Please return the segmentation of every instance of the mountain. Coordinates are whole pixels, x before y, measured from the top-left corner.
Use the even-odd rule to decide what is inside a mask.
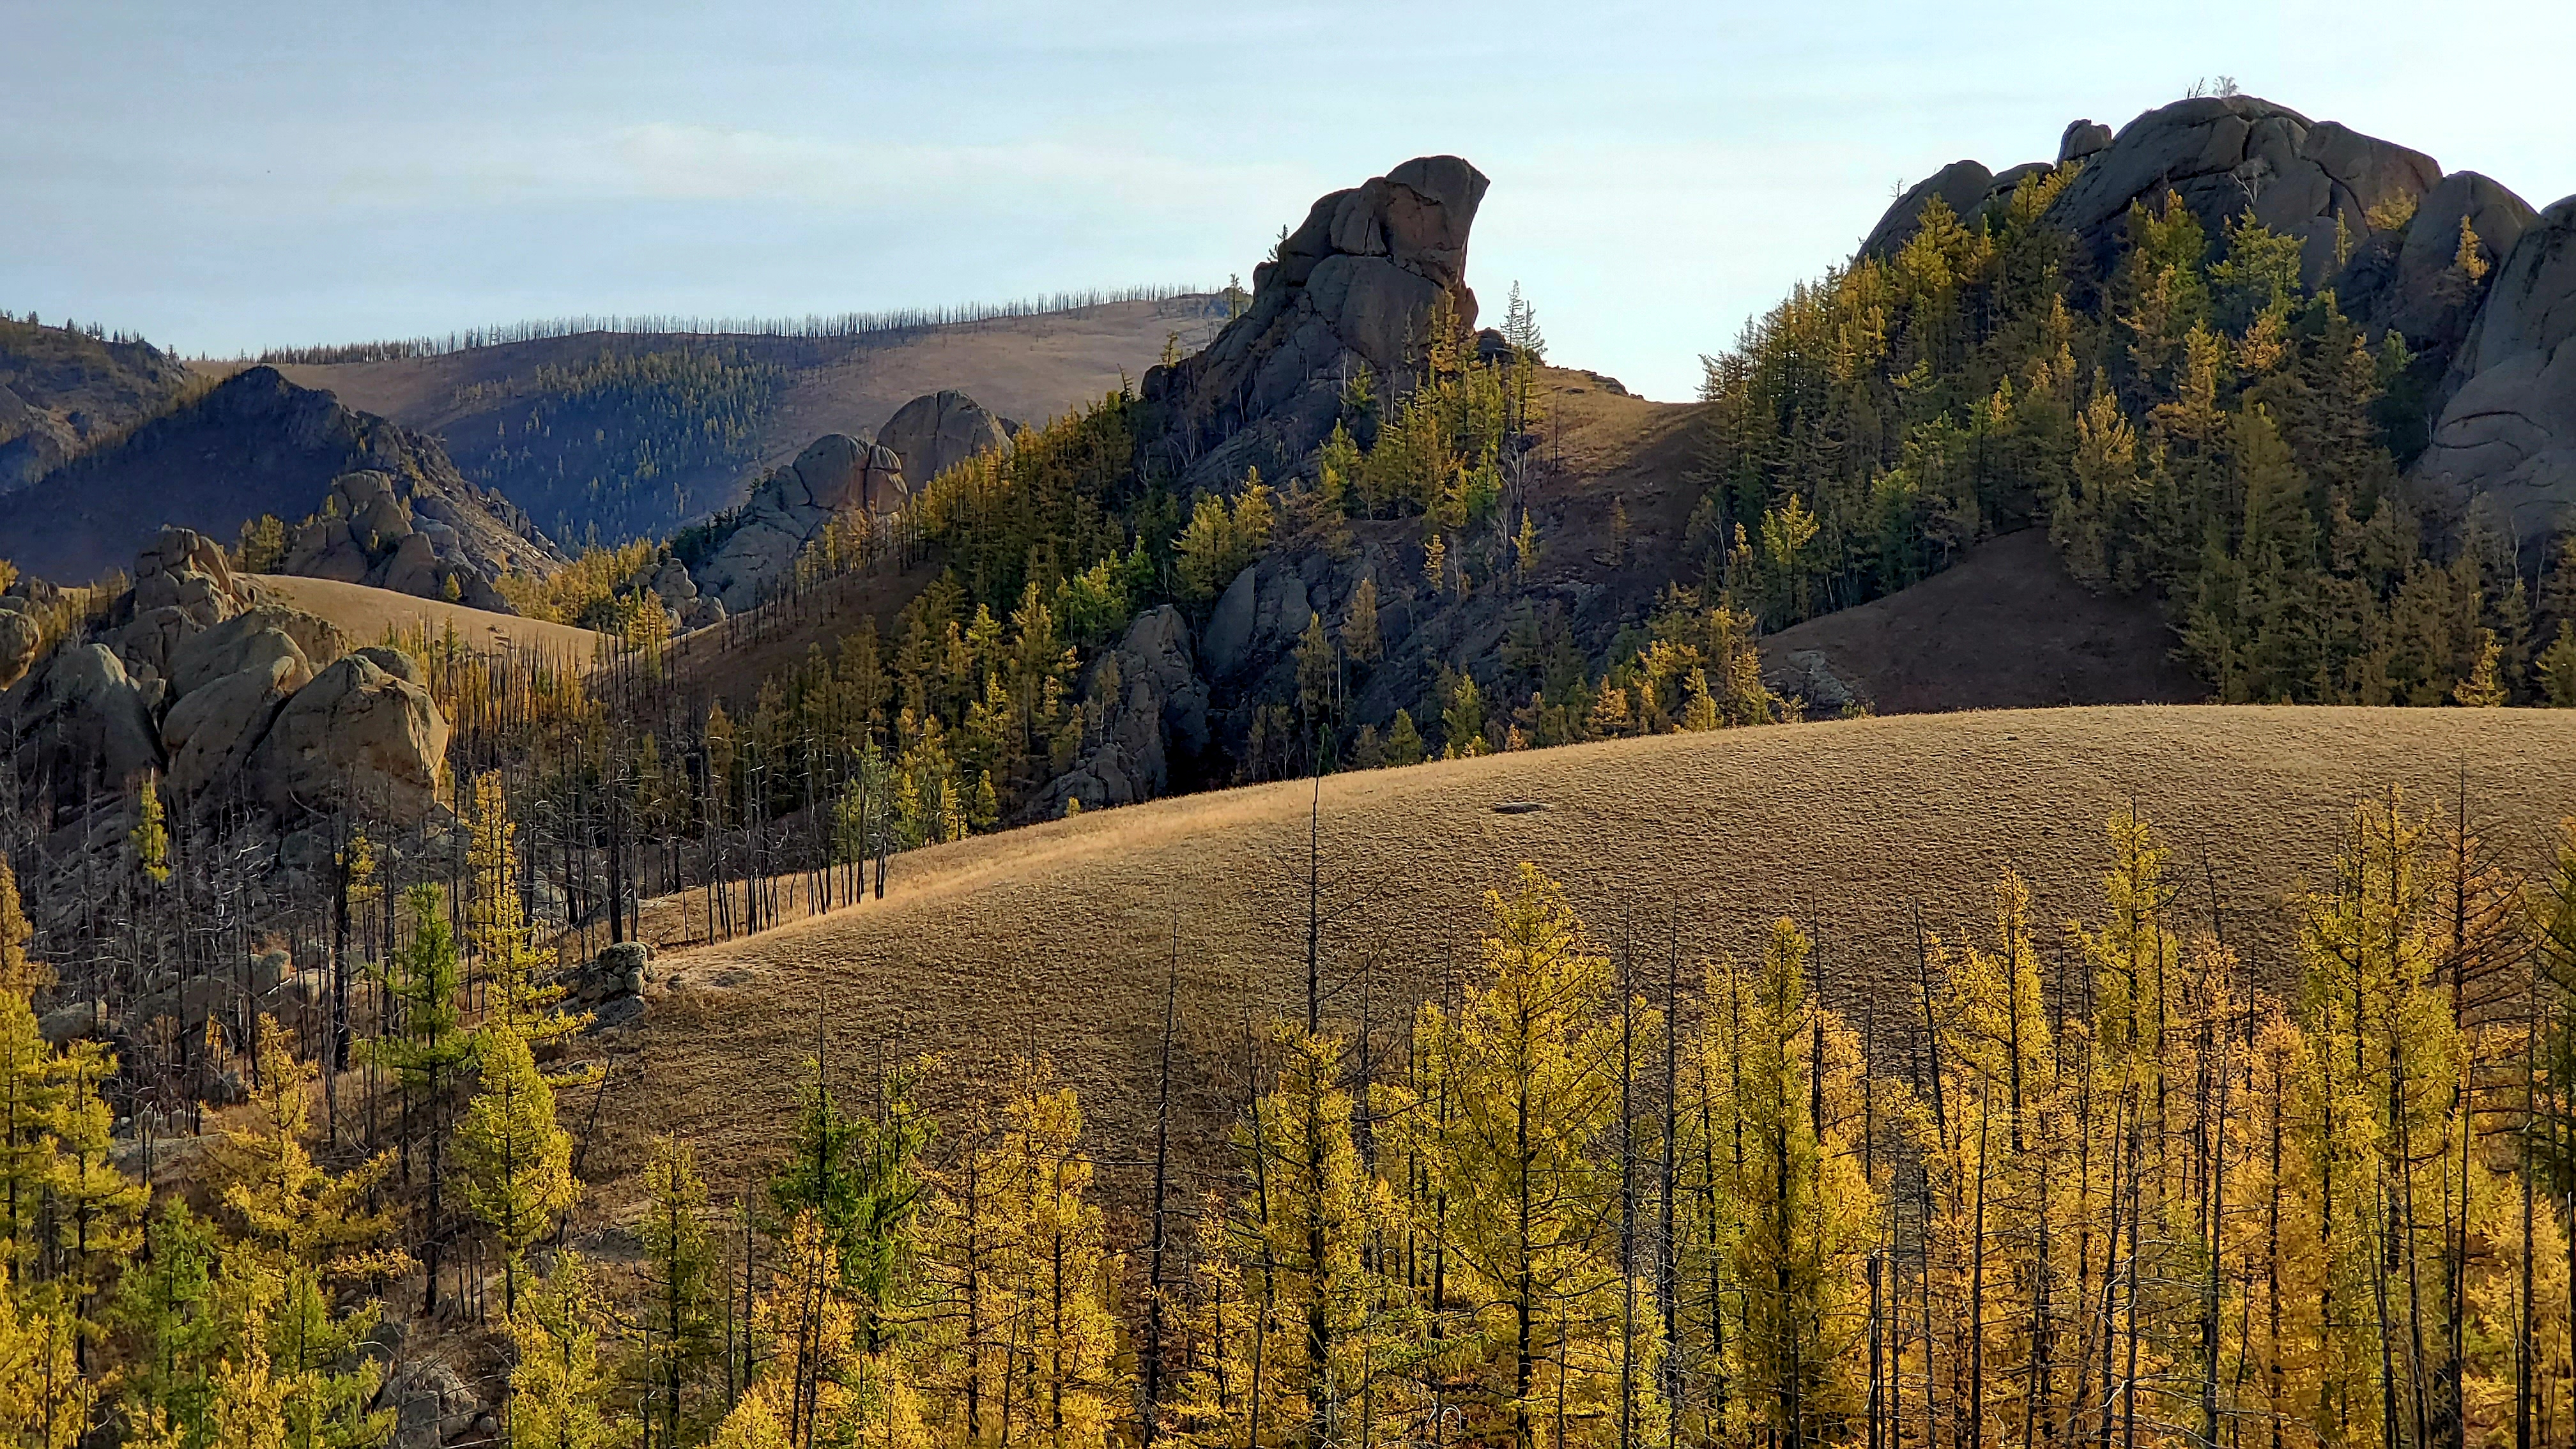
[[[435,441],[378,417],[343,406],[330,392],[295,386],[273,368],[257,367],[234,374],[192,401],[144,423],[119,442],[83,455],[30,488],[0,498],[0,538],[20,569],[59,581],[82,581],[127,567],[164,525],[179,525],[228,541],[248,522],[270,514],[290,524],[322,510],[337,481],[355,473],[377,475],[406,535],[414,518],[437,544],[425,568],[453,560],[489,579],[509,571],[544,571],[562,558],[505,498],[463,480]]]
[[[890,326],[833,337],[595,331],[361,361],[279,361],[282,375],[441,441],[465,478],[510,496],[550,536],[567,546],[655,537],[742,503],[759,481],[790,461],[819,435],[870,437],[912,399],[946,390],[966,391],[998,415],[1035,422],[1086,405],[1147,371],[1175,338],[1184,349],[1201,343],[1226,313],[1221,296],[1186,294],[963,321]]]
[[[170,405],[191,387],[192,378],[184,362],[142,340],[107,339],[65,326],[46,326],[0,314],[0,495],[25,487],[86,448],[100,444]]]

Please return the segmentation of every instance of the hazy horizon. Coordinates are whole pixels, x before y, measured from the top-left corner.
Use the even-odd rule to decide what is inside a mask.
[[[139,333],[192,355],[409,336],[564,314],[802,315],[997,302],[1044,293],[1242,278],[1315,197],[1427,152],[1463,154],[1493,179],[1471,246],[1470,278],[1492,318],[1516,279],[1536,306],[1554,361],[1600,370],[1655,398],[1689,397],[1701,354],[1728,346],[1745,320],[1846,256],[1898,188],[1963,155],[2001,166],[2051,156],[2064,123],[2083,115],[2117,126],[2222,74],[2261,96],[2491,175],[2540,208],[2576,189],[2548,74],[2576,45],[2576,18],[2532,8],[2508,47],[2423,5],[2188,4],[2067,34],[2062,6],[1989,5],[1973,23],[1882,5],[1659,7],[1154,5],[1079,18],[1018,4],[836,7],[796,0],[747,20],[625,5],[464,3],[436,11],[253,2],[214,16],[169,3],[13,5],[13,45],[1,59],[0,308]],[[2406,67],[2350,65],[2353,36],[2388,35]]]

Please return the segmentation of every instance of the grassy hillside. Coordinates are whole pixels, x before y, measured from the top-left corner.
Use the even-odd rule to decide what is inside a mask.
[[[182,361],[141,340],[95,336],[66,326],[49,326],[0,314],[0,494],[25,486],[78,453],[112,439],[180,399],[192,382]]]
[[[438,638],[452,630],[462,645],[489,650],[520,650],[585,661],[597,646],[600,637],[592,630],[511,615],[499,614],[358,584],[286,575],[253,575],[257,582],[293,607],[319,615],[341,628],[351,640],[364,645],[392,635],[407,637],[423,632]]]
[[[2532,866],[2560,816],[2576,809],[2576,717],[2561,712],[2249,707],[2111,707],[1846,721],[1638,739],[1326,778],[1320,798],[1322,941],[1335,1021],[1387,1025],[1472,966],[1486,892],[1527,859],[1560,878],[1603,942],[1629,934],[1657,961],[1675,933],[1689,961],[1712,949],[1744,950],[1777,914],[1796,914],[1818,935],[1825,1001],[1857,1019],[1907,1011],[1914,988],[1914,919],[1945,935],[1985,922],[1995,873],[2010,865],[2029,878],[2051,951],[2059,919],[2097,911],[2108,815],[2134,806],[2167,833],[2196,918],[2211,910],[2260,976],[2288,984],[2284,895],[2322,874],[2357,798],[2397,784],[2420,804],[2448,809],[2465,778],[2471,813],[2509,860]],[[1098,1127],[1090,1149],[1105,1159],[1133,1158],[1152,1104],[1154,1050],[1166,969],[1178,951],[1186,1143],[1203,1163],[1235,1112],[1245,1031],[1301,1000],[1310,784],[1287,782],[1105,812],[899,857],[887,899],[728,944],[665,954],[679,984],[657,1007],[603,1114],[598,1178],[630,1171],[648,1134],[674,1131],[736,1182],[772,1153],[822,1009],[833,1059],[854,1064],[931,1051],[959,1071],[1034,1047],[1055,1057]]]

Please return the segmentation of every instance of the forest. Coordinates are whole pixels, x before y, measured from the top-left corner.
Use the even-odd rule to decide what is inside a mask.
[[[2106,822],[2098,898],[2055,920],[2008,871],[1982,900],[1929,902],[1905,990],[1858,996],[1822,968],[1810,925],[1785,915],[1745,952],[1685,960],[1678,935],[1628,918],[1608,940],[1534,867],[1494,883],[1475,969],[1410,1014],[1345,1020],[1311,953],[1303,1014],[1247,1034],[1231,1139],[1211,1154],[1172,1140],[1174,960],[1150,1141],[1103,1142],[1046,1060],[844,1062],[817,1052],[771,1161],[710,1180],[685,1140],[651,1144],[628,1252],[586,1256],[570,1239],[587,1143],[573,1107],[598,1085],[546,945],[525,926],[523,842],[495,776],[470,792],[468,857],[451,882],[394,890],[355,840],[344,871],[359,941],[322,1008],[203,1048],[247,1084],[183,1191],[147,1192],[109,1096],[119,1065],[99,1043],[48,1044],[28,1003],[39,982],[14,882],[0,876],[1,1415],[30,1446],[380,1444],[391,1413],[373,1408],[388,1320],[448,1310],[492,1334],[505,1443],[533,1445],[1406,1444],[2546,1444],[2576,1432],[2567,1239],[2576,1178],[2576,826],[2537,860],[2504,859],[2460,802],[2365,798],[2317,851],[2316,885],[2286,904],[2285,959],[2250,961],[2155,825],[2128,810]],[[1103,1160],[1151,1164],[1131,1202],[1098,1189]]]

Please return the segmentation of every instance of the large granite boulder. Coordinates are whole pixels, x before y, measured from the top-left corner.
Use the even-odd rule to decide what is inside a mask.
[[[42,623],[31,609],[15,598],[0,596],[0,691],[5,691],[24,677],[36,662],[44,641]]]
[[[2302,238],[2305,277],[2313,286],[2335,269],[2338,220],[2348,241],[2358,243],[2372,234],[2371,212],[2387,214],[2432,189],[2443,174],[2432,158],[2331,122],[2319,123],[2258,97],[2194,97],[2148,112],[2124,127],[2110,145],[2093,155],[2052,204],[2048,219],[2074,233],[2099,274],[2106,273],[2125,234],[2125,218],[2133,202],[2158,203],[2168,192],[2178,195],[2216,240],[2224,224],[2250,211],[2265,227]]]
[[[689,570],[699,589],[712,595],[730,612],[754,606],[791,576],[795,558],[837,517],[846,513],[880,514],[899,508],[909,497],[900,457],[887,446],[845,434],[828,434],[808,446],[793,463],[770,474],[733,515],[710,552]]]
[[[196,795],[213,785],[237,779],[283,704],[313,679],[312,667],[296,644],[284,632],[268,628],[244,637],[234,652],[237,666],[180,696],[162,719],[160,735],[169,756],[170,785],[183,796]]]
[[[1995,177],[1983,164],[1964,158],[1951,163],[1905,191],[1882,216],[1862,244],[1862,253],[1883,259],[1894,256],[1920,230],[1923,209],[1936,197],[1942,200],[1956,217],[1965,220],[1973,217],[1994,185]]]
[[[1004,422],[962,391],[945,390],[913,399],[896,412],[878,432],[876,441],[898,454],[903,476],[922,484],[968,459],[1007,446],[1010,434]]]
[[[2418,479],[2463,505],[2472,502],[2517,538],[2537,539],[2576,525],[2576,196],[2551,205],[2520,237],[2491,278],[2473,330],[2452,365],[2457,386],[2433,428],[2431,445],[2416,465]]]
[[[1460,157],[1418,157],[1363,185],[1324,196],[1280,246],[1276,259],[1256,267],[1250,304],[1203,353],[1146,372],[1142,396],[1160,410],[1160,427],[1148,443],[1194,487],[1235,478],[1251,465],[1282,473],[1302,465],[1336,420],[1344,380],[1364,366],[1384,377],[1418,367],[1434,316],[1445,300],[1456,327],[1472,332],[1477,302],[1464,280],[1468,237],[1488,179]]]
[[[292,812],[344,798],[387,819],[407,823],[425,815],[435,803],[450,729],[408,657],[390,649],[363,648],[326,668],[284,703],[258,746],[252,769],[262,795],[274,807]]]
[[[1290,559],[1276,555],[1243,569],[1220,597],[1204,632],[1202,658],[1210,678],[1225,680],[1294,646],[1313,615],[1308,589]]]
[[[117,653],[102,643],[60,647],[9,695],[20,770],[31,789],[51,791],[58,805],[71,806],[83,800],[120,792],[137,778],[161,769],[163,762],[152,713],[167,689],[160,681],[135,680]]]

